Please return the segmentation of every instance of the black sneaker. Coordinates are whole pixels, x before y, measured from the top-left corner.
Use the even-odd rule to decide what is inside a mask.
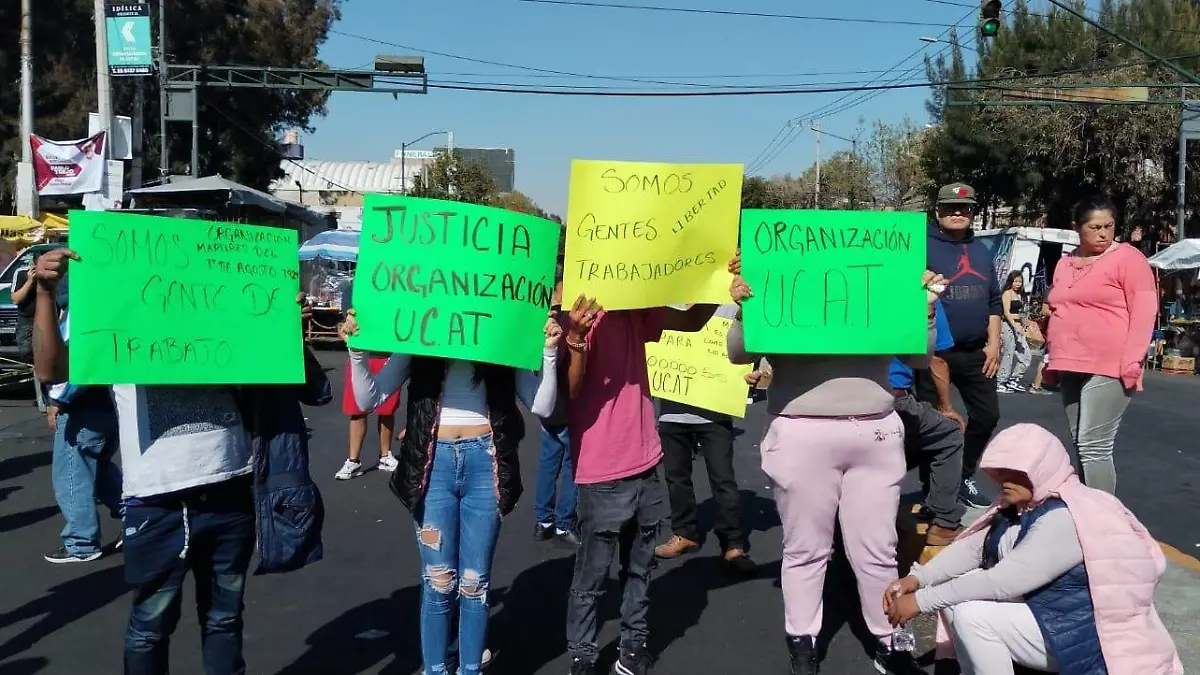
[[[810,636],[801,636],[797,637],[789,636],[786,641],[790,657],[790,675],[819,675],[818,655],[814,638]]]
[[[987,508],[991,506],[993,500],[984,495],[976,480],[972,478],[967,478],[962,481],[959,494],[959,499],[969,507],[978,508]]]
[[[913,652],[893,649],[881,643],[877,647],[874,663],[875,669],[883,675],[926,675],[924,670],[916,663]]]
[[[619,656],[612,670],[614,675],[647,675],[651,672],[653,664],[653,658],[643,643],[632,643],[621,647]]]
[[[594,663],[580,658],[576,658],[572,661],[570,675],[596,675],[596,669]]]
[[[534,537],[535,541],[549,541],[554,535],[554,528],[553,524],[536,523],[535,528]]]
[[[578,548],[581,542],[581,541],[577,534],[572,530],[563,530],[555,528],[554,535],[553,535],[557,543],[570,548]]]
[[[82,555],[78,555],[71,553],[64,547],[60,548],[52,552],[45,554],[44,559],[48,562],[56,564],[78,563],[95,561],[104,555],[102,551],[98,551],[90,554]]]

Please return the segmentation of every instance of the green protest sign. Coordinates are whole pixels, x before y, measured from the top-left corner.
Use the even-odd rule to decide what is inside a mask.
[[[754,295],[743,303],[744,333],[748,350],[758,353],[795,354],[921,354],[927,350],[926,295],[921,283],[926,264],[925,215],[916,213],[796,210],[747,210],[742,212],[741,244],[742,274]]]
[[[77,211],[70,214],[70,245],[81,257],[69,265],[69,340],[70,382],[77,384],[183,385],[188,384],[302,384],[304,375],[300,309],[295,299],[299,292],[297,232],[277,228],[97,211]]]
[[[541,368],[544,328],[553,295],[558,246],[562,226],[545,219],[500,209],[450,201],[387,195],[366,196],[353,300],[360,332],[349,343],[355,349],[423,355],[486,362],[534,370]]]

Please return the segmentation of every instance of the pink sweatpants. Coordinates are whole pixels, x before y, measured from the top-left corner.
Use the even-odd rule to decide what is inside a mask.
[[[881,605],[882,594],[897,574],[896,552],[898,539],[896,524],[901,482],[906,472],[903,426],[896,413],[881,418],[867,419],[774,417],[761,444],[763,470],[771,481],[783,527],[782,587],[784,597],[786,634],[793,636],[817,636],[822,626],[822,592],[835,529],[835,517],[839,519],[848,558],[855,573],[866,626],[878,637],[887,638],[893,632]]]

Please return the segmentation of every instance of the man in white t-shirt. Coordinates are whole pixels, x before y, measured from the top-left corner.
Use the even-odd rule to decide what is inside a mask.
[[[134,600],[125,640],[125,675],[165,675],[168,671],[168,643],[179,619],[183,581],[189,570],[194,573],[205,670],[210,675],[234,675],[246,672],[242,651],[244,581],[255,545],[255,514],[252,485],[252,453],[232,387],[113,385],[112,392],[117,414],[123,475],[125,577],[134,589]],[[59,382],[67,380],[68,354],[56,321],[55,287],[66,271],[68,260],[78,260],[78,255],[66,248],[46,253],[38,260],[38,292],[34,328],[35,369],[46,382]]]

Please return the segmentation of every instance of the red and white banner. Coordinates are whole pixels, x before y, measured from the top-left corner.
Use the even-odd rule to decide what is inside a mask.
[[[90,138],[65,142],[51,141],[32,134],[30,139],[38,194],[43,196],[70,195],[102,191],[105,171],[104,146],[106,139],[105,132],[100,132]]]

